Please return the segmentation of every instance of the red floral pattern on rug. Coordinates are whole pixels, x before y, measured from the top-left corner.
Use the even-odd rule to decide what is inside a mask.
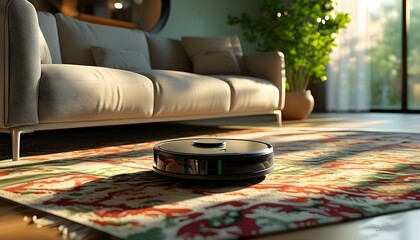
[[[0,162],[0,196],[52,214],[57,215],[125,239],[234,239],[368,217],[420,207],[420,135],[415,134],[336,131],[304,131],[277,129],[256,131],[236,131],[217,136],[223,137],[261,140],[273,144],[275,151],[275,171],[265,177],[247,180],[225,181],[187,181],[160,176],[152,171],[152,148],[157,141],[134,144],[119,145],[26,157],[21,162]]]

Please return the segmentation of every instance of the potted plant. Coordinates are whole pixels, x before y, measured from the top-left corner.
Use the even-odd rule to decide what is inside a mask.
[[[341,29],[345,28],[351,19],[348,14],[336,11],[336,3],[332,0],[262,0],[259,9],[260,14],[256,17],[252,17],[247,13],[243,13],[239,16],[228,15],[228,25],[239,25],[243,33],[244,40],[250,43],[256,43],[257,50],[262,52],[269,51],[279,51],[283,53],[285,57],[285,64],[287,81],[286,88],[286,105],[283,111],[283,117],[287,119],[303,119],[313,111],[313,98],[309,90],[307,89],[310,82],[315,84],[327,80],[326,73],[326,66],[330,61],[329,55],[336,43],[336,39]],[[306,97],[309,103],[306,110],[301,113],[294,113],[294,111],[304,108],[305,103],[294,103],[295,99],[305,101]]]

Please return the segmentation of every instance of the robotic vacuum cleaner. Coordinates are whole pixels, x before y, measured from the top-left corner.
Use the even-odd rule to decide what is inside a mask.
[[[198,138],[194,139],[180,139],[164,141],[154,146],[154,159],[153,168],[155,172],[167,176],[186,179],[207,180],[216,180],[239,179],[254,178],[266,175],[273,171],[273,148],[270,144],[258,141],[232,139],[210,138]]]

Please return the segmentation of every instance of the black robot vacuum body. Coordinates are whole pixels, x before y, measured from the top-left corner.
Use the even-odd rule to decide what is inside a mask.
[[[208,138],[196,138],[194,139],[179,139],[162,142],[154,146],[154,161],[153,168],[155,172],[167,176],[187,179],[210,180],[243,179],[259,177],[270,173],[273,169],[273,148],[270,144],[258,141],[234,139]]]

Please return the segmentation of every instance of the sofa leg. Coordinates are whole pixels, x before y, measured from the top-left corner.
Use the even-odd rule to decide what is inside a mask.
[[[19,161],[20,157],[20,141],[21,133],[24,131],[14,129],[12,131],[11,129],[12,145],[12,160],[15,161]]]
[[[280,110],[276,110],[274,113],[276,117],[278,127],[281,127],[282,125],[282,112]]]

